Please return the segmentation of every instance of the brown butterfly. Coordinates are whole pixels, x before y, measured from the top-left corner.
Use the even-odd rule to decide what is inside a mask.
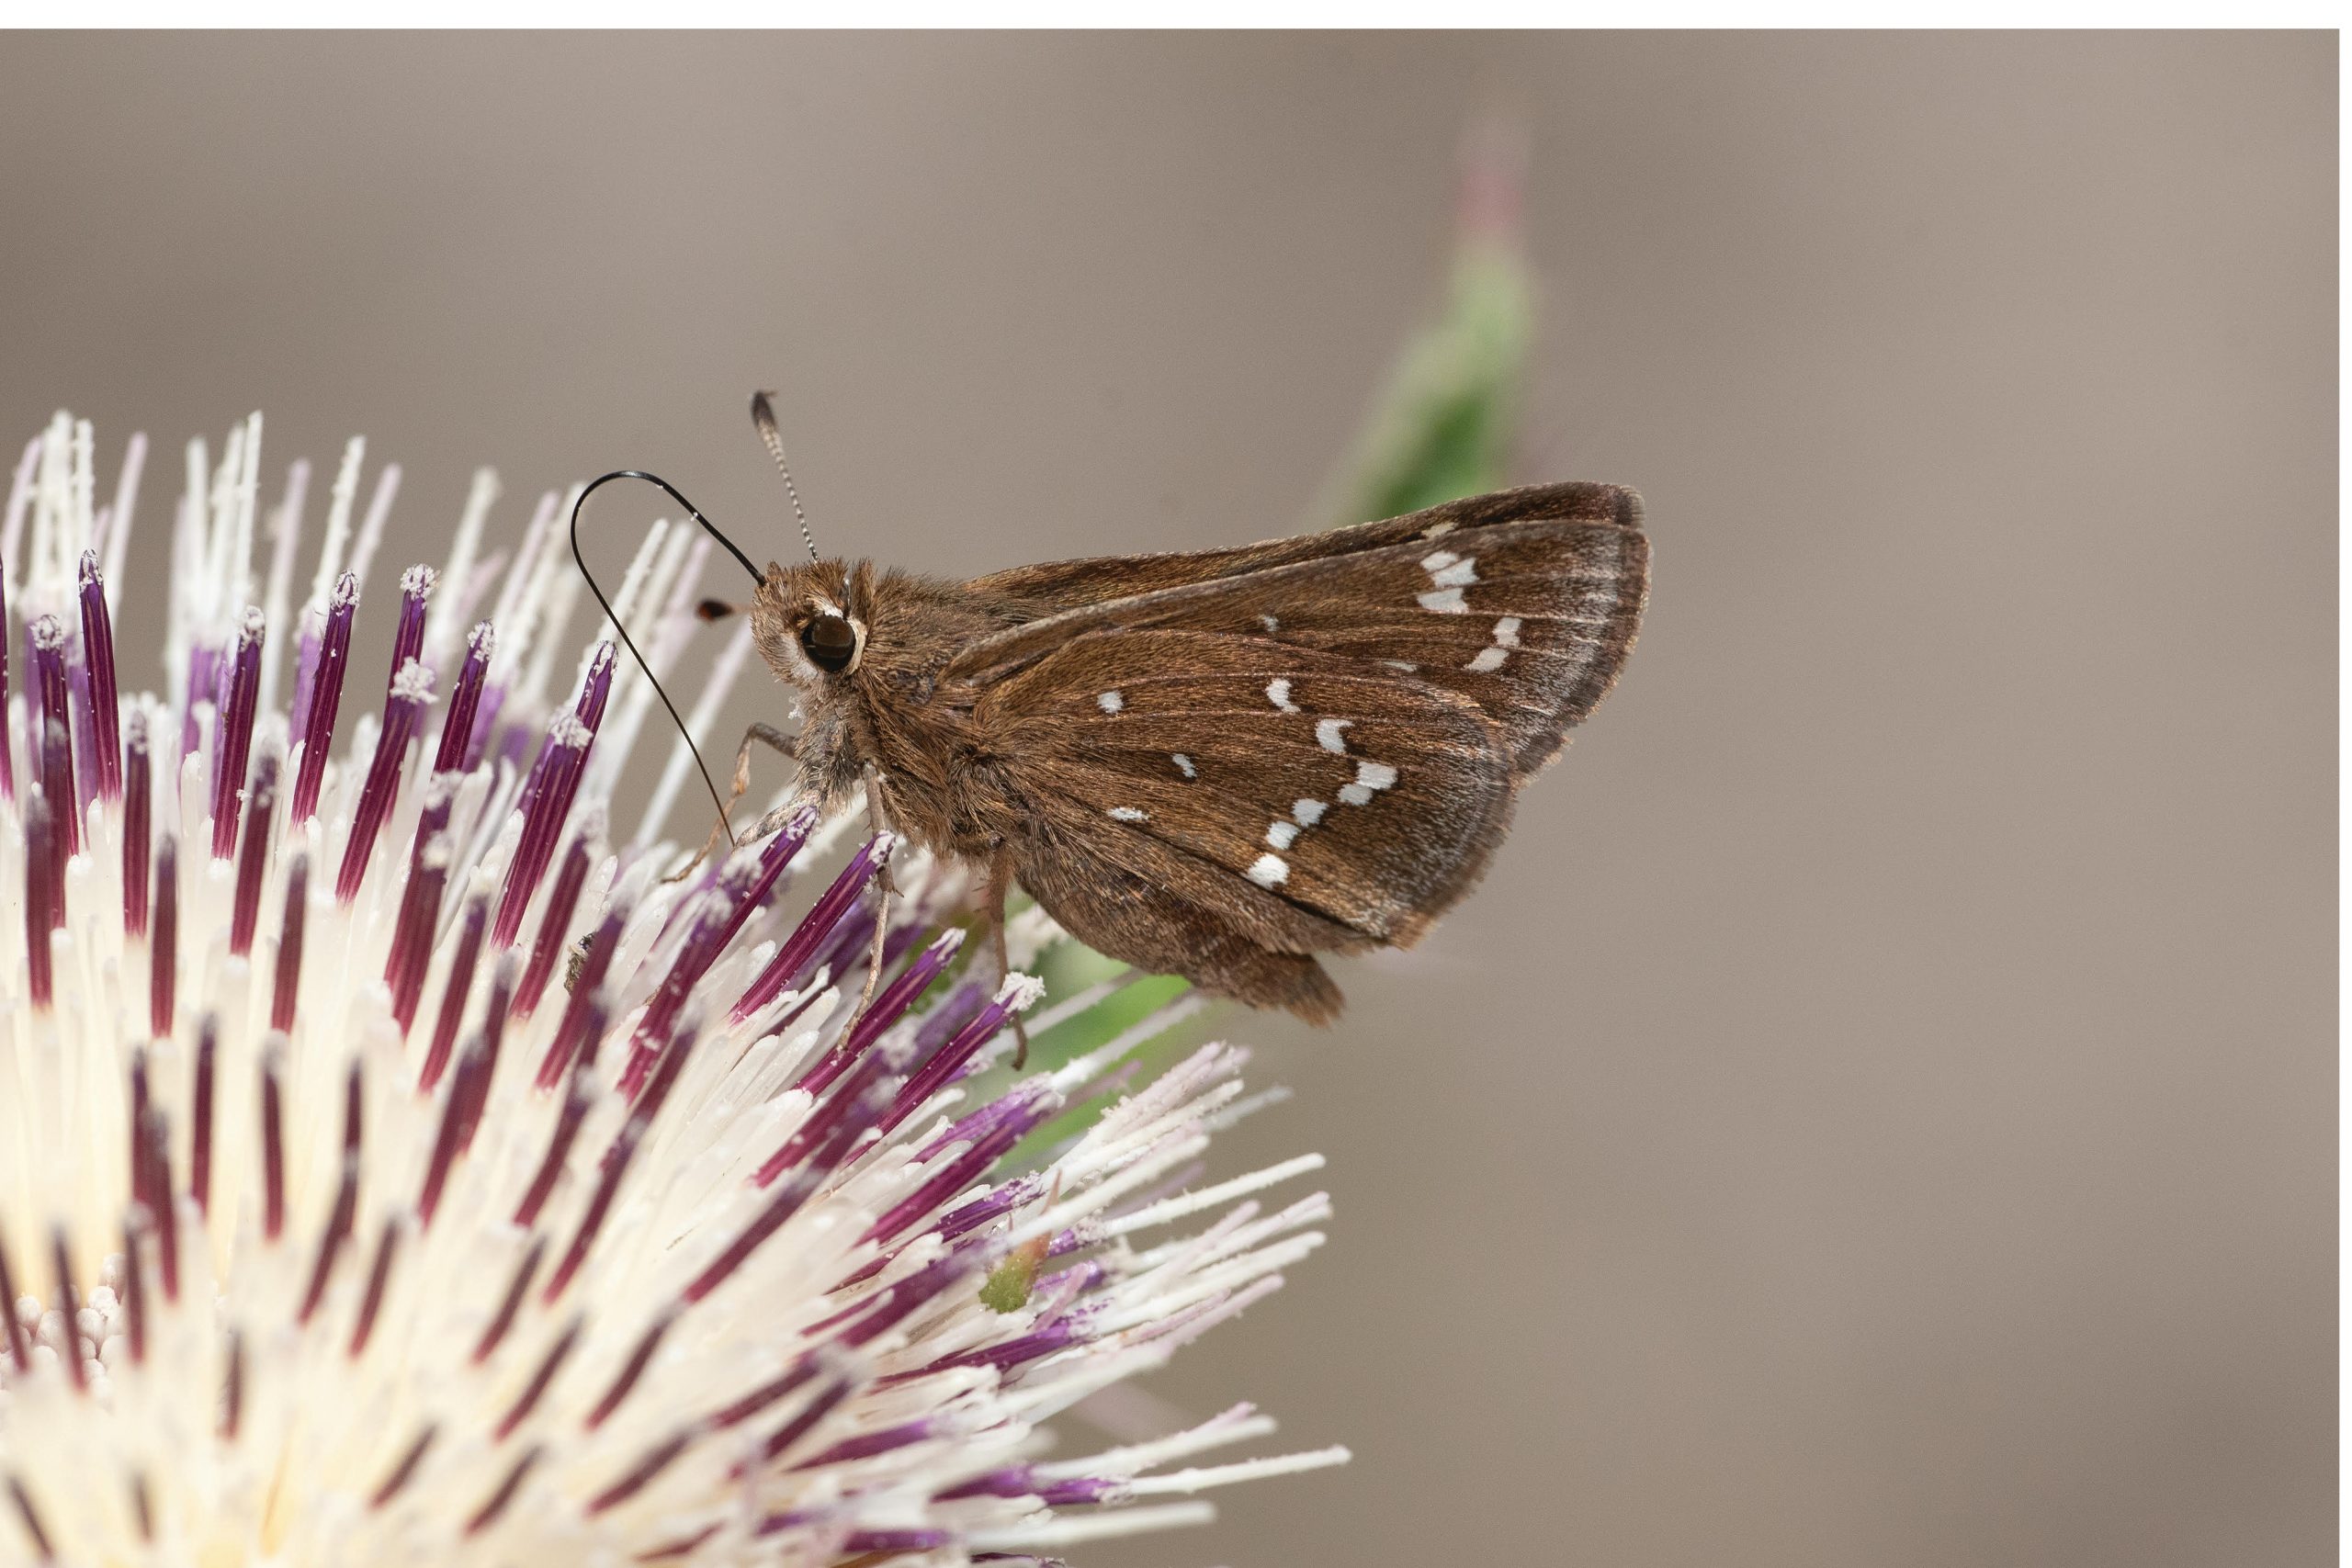
[[[1216,551],[1097,558],[1021,568],[962,583],[826,558],[762,571],[664,482],[755,579],[749,612],[756,647],[778,677],[799,688],[803,721],[796,735],[755,724],[738,750],[735,795],[746,788],[752,747],[762,742],[797,761],[800,802],[839,808],[864,784],[875,823],[984,871],[1000,964],[1006,892],[1016,882],[1081,942],[1149,972],[1181,975],[1205,991],[1329,1022],[1342,1000],[1316,955],[1413,943],[1477,882],[1505,836],[1518,791],[1609,691],[1634,643],[1648,587],[1648,547],[1634,491],[1593,482],[1539,485],[1458,501],[1397,518]],[[753,418],[783,467],[764,394]]]

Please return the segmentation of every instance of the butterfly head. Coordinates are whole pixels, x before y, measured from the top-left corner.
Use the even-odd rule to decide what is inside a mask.
[[[854,675],[863,661],[867,641],[867,624],[854,600],[850,578],[839,561],[823,561],[790,568],[771,564],[751,607],[754,639],[764,660],[778,674],[808,690],[821,690],[830,681]]]

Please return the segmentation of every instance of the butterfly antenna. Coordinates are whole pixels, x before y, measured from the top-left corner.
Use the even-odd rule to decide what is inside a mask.
[[[728,808],[687,726],[586,564],[580,546],[579,528],[582,511],[589,495],[609,481],[632,478],[652,483],[669,495],[738,560],[757,585],[763,579],[745,554],[670,483],[655,475],[639,470],[616,470],[601,476],[583,488],[574,504],[571,520],[571,544],[576,565],[591,592],[652,686],[686,744],[713,801],[731,848],[737,841],[728,815]]]
[[[820,560],[819,553],[793,479],[789,471],[777,424],[770,400],[772,394],[766,391],[755,391],[752,400],[752,413],[757,429],[778,468],[812,562]]]

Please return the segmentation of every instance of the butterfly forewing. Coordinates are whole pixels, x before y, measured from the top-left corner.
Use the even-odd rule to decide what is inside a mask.
[[[1249,594],[1227,616],[1234,630],[1364,662],[1372,670],[1461,693],[1504,727],[1515,774],[1535,771],[1559,749],[1565,729],[1584,718],[1605,693],[1633,640],[1646,578],[1646,543],[1638,532],[1614,525],[1540,522],[1511,525],[1342,558],[1324,568],[1318,592],[1284,594],[1283,610],[1255,608],[1264,594]]]
[[[1377,662],[1377,668],[1464,693],[1508,729],[1515,773],[1529,773],[1557,751],[1564,730],[1587,716],[1610,686],[1632,645],[1647,590],[1647,550],[1637,497],[1620,487],[1572,484],[1503,492],[1391,520],[1234,550],[1032,568],[978,581],[973,589],[1030,596],[1048,614],[965,649],[947,673],[978,681],[1004,676],[1080,634],[1166,626],[1261,638]]]
[[[978,593],[1030,601],[1059,611],[1096,606],[1114,597],[1127,597],[1254,571],[1423,540],[1434,541],[1457,531],[1537,520],[1608,524],[1638,530],[1642,514],[1639,497],[1626,487],[1581,481],[1529,486],[1452,502],[1408,514],[1243,546],[1193,552],[1163,552],[1083,558],[1015,568],[973,581],[967,586]]]

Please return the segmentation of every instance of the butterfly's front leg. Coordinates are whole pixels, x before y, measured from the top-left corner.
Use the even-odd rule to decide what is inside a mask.
[[[793,738],[769,725],[755,722],[749,727],[739,747],[727,806],[730,808],[748,790],[752,750],[755,742],[764,744],[790,760],[797,755]],[[711,853],[729,829],[723,815],[695,855],[664,881],[673,883],[683,880]],[[752,841],[756,841],[775,832],[799,804],[797,799],[763,817],[752,831]]]
[[[877,896],[876,920],[870,949],[868,968],[859,1001],[843,1031],[854,1025],[873,1000],[883,966],[890,908],[896,890],[890,869],[890,844],[885,841],[876,868],[875,883]],[[888,823],[881,802],[880,778],[869,773],[866,793],[869,829],[878,839],[888,831]]]
[[[765,723],[754,722],[749,726],[739,746],[730,787],[729,807],[748,791],[752,753],[754,743],[763,744],[788,760],[797,760],[797,754],[794,738]]]
[[[1000,845],[990,856],[984,913],[989,924],[993,951],[998,964],[1000,987],[1012,976],[1006,933],[1006,902],[1012,877],[1012,855],[1010,847]],[[1011,1018],[1017,1043],[1012,1065],[1016,1071],[1025,1066],[1030,1045],[1023,1020],[1017,1012]]]
[[[738,750],[735,771],[731,783],[730,806],[748,789],[751,754],[754,742],[763,744],[788,759],[798,761],[795,739],[763,722],[750,725]],[[778,830],[789,818],[809,801],[813,792],[803,784],[791,797],[759,818],[752,829],[751,841],[762,840]]]

